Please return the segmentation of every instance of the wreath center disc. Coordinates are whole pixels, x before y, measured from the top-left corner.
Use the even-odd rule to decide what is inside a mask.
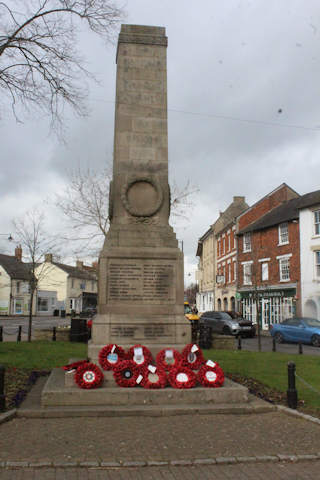
[[[217,376],[215,372],[211,371],[207,371],[205,374],[205,378],[206,377],[208,381],[213,382],[216,380]]]
[[[109,363],[113,364],[117,363],[118,359],[118,354],[116,353],[110,353],[109,355],[108,353],[107,359]]]
[[[157,383],[159,380],[159,376],[155,373],[149,373],[148,378],[149,382],[152,383]]]
[[[196,353],[190,352],[188,355],[188,362],[190,363],[194,363],[197,359],[197,358],[195,354]]]
[[[135,362],[135,363],[139,365],[143,363],[144,361],[145,360],[143,355],[137,355],[133,357],[133,359]]]
[[[84,381],[89,382],[87,383],[91,383],[95,381],[96,376],[94,372],[92,371],[86,371],[83,376]]]
[[[133,374],[131,370],[124,370],[123,374],[124,378],[129,379],[131,378]]]
[[[178,373],[177,377],[176,378],[178,382],[183,383],[188,382],[189,378],[187,374],[183,373]]]

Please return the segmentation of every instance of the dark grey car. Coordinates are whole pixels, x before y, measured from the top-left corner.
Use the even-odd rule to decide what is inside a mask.
[[[200,325],[207,326],[211,328],[212,332],[229,335],[254,336],[255,332],[254,327],[250,321],[242,318],[232,318],[228,313],[219,311],[207,311],[201,315],[200,320]]]

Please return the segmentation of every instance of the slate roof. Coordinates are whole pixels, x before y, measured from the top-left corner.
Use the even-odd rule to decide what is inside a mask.
[[[60,268],[68,274],[69,276],[86,280],[96,280],[96,275],[92,274],[85,270],[80,269],[76,267],[63,264],[62,263],[52,262],[53,265],[55,265]]]
[[[239,235],[246,233],[264,229],[289,221],[291,221],[299,218],[299,209],[310,207],[314,205],[320,204],[320,190],[316,190],[318,191],[311,192],[293,199],[286,202],[268,212],[257,220],[249,225],[238,232]]]
[[[299,207],[298,208],[300,209],[312,206],[318,204],[320,204],[320,190],[316,190],[318,191],[311,192],[304,195],[300,197]]]
[[[257,220],[249,225],[238,232],[239,235],[246,233],[260,230],[268,228],[285,222],[294,220],[299,218],[299,214],[298,207],[301,197],[297,197],[284,203],[268,212]]]
[[[30,266],[18,260],[15,256],[11,256],[3,254],[0,254],[0,264],[12,279],[23,280],[30,280]]]

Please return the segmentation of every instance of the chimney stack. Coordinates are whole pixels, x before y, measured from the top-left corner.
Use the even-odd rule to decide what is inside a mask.
[[[51,254],[45,254],[45,262],[52,263],[53,259],[53,255]]]
[[[81,271],[83,268],[83,261],[81,261],[77,260],[76,263],[76,268],[80,269]]]
[[[15,257],[18,261],[22,261],[22,249],[21,245],[18,245],[15,249]]]

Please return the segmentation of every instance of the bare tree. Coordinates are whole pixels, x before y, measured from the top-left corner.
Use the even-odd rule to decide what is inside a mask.
[[[20,243],[24,255],[23,257],[29,268],[29,280],[28,280],[30,296],[29,316],[28,327],[28,341],[31,342],[32,328],[33,306],[36,296],[37,286],[42,274],[46,274],[48,270],[38,271],[36,276],[36,269],[41,262],[45,253],[52,252],[57,245],[57,240],[54,236],[49,236],[45,228],[45,214],[36,209],[34,209],[25,213],[23,217],[15,220],[13,222],[15,232],[14,235],[15,240]]]
[[[114,33],[115,28],[123,15],[123,9],[110,0],[8,0],[0,2],[0,90],[9,97],[14,115],[19,121],[18,106],[24,107],[27,111],[31,108],[41,110],[50,115],[53,127],[61,124],[63,107],[67,104],[78,114],[82,115],[86,113],[85,102],[87,92],[84,86],[83,77],[93,77],[84,66],[84,61],[77,47],[78,43],[77,36],[81,27],[81,20],[91,31],[109,41]]]
[[[56,196],[55,203],[69,221],[69,227],[72,227],[74,234],[67,239],[78,243],[80,249],[83,253],[84,247],[87,251],[92,250],[92,244],[94,244],[92,254],[96,257],[99,253],[102,242],[108,230],[109,226],[108,206],[109,198],[109,184],[112,177],[112,169],[110,164],[104,170],[98,171],[91,169],[82,170],[80,167],[69,173],[69,180],[65,191],[61,194]],[[191,211],[194,205],[194,195],[198,192],[198,188],[194,186],[188,181],[184,187],[178,187],[175,182],[171,188],[171,218],[187,220],[191,218]],[[75,255],[79,252],[74,251]]]

